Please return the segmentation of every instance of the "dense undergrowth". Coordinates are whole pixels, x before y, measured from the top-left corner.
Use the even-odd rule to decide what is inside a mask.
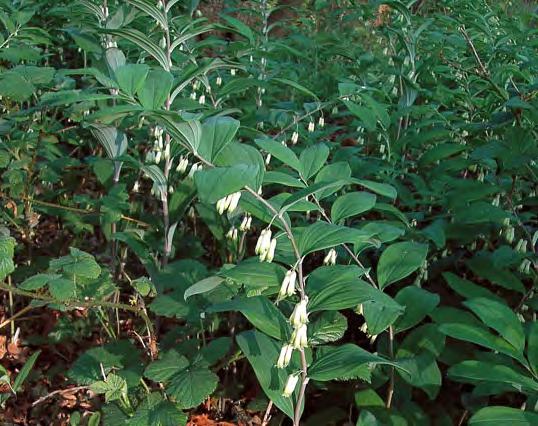
[[[2,424],[173,425],[247,424],[470,425],[538,425],[538,327],[536,321],[538,178],[538,33],[529,8],[517,3],[461,0],[364,2],[351,1],[223,2],[124,0],[26,1],[0,0],[0,78],[0,157],[2,209],[0,213],[0,416]]]

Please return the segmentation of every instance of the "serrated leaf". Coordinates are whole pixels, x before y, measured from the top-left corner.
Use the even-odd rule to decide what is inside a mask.
[[[210,395],[215,389],[218,383],[218,376],[206,368],[199,368],[192,366],[174,375],[170,380],[167,387],[167,393],[183,408],[190,408],[195,407],[202,403],[206,397]]]
[[[189,366],[189,361],[184,356],[173,350],[170,350],[161,355],[159,360],[151,362],[146,368],[144,372],[144,376],[156,382],[166,382],[175,374]]]

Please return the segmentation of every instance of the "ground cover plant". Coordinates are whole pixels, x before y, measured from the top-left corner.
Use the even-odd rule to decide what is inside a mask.
[[[339,1],[0,0],[0,198],[0,417],[2,424],[113,425],[474,425],[538,425],[537,245],[538,241],[538,19],[532,3],[458,0],[418,1]]]

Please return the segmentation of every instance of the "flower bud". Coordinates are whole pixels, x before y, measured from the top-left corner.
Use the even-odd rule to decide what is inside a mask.
[[[307,310],[308,298],[304,297],[295,307],[290,317],[290,322],[294,328],[298,328],[304,324],[308,323],[308,315]]]
[[[175,193],[174,192],[174,188],[171,184],[168,189],[169,194]]]
[[[527,241],[523,239],[520,239],[517,244],[515,250],[518,252],[522,253],[526,253],[527,249]]]
[[[493,206],[498,207],[500,203],[500,194],[497,194],[495,198],[493,199],[492,204]]]
[[[308,346],[307,335],[307,326],[306,324],[302,324],[297,328],[295,328],[292,334],[291,341],[291,343],[294,349],[303,349]]]
[[[288,270],[282,282],[278,297],[279,300],[283,299],[288,296],[292,296],[295,292],[295,286],[296,282],[297,274],[294,270]]]
[[[324,117],[322,116],[321,115],[318,121],[318,124],[320,128],[323,128],[325,124]]]
[[[325,265],[335,265],[336,263],[337,254],[335,249],[333,248],[331,248],[324,258],[323,263]]]
[[[297,144],[299,135],[297,131],[294,131],[291,138],[291,141],[293,145]]]
[[[138,192],[139,190],[139,182],[138,180],[136,181],[135,182],[133,186],[133,192]]]
[[[239,228],[242,232],[248,231],[250,229],[251,225],[252,217],[249,215],[245,215],[243,218],[243,219]]]
[[[219,75],[216,80],[216,84],[217,86],[221,86],[222,84],[222,79]]]
[[[155,155],[155,164],[159,164],[161,160],[162,155],[162,151],[158,150]]]
[[[273,262],[276,246],[277,241],[274,237],[270,242],[269,250],[268,251],[266,255],[265,260],[269,263]]]
[[[262,231],[258,239],[255,251],[256,254],[262,256],[260,255],[264,254],[264,257],[270,246],[271,240],[271,234],[272,236],[271,229],[267,228],[263,230]]]
[[[283,392],[282,396],[289,398],[293,393],[295,389],[299,379],[299,376],[296,374],[291,374],[293,375],[289,375]]]
[[[182,174],[185,173],[189,163],[187,158],[181,156],[179,160],[178,166],[176,168],[176,172],[178,172]]]
[[[506,241],[510,244],[512,244],[514,240],[515,235],[515,231],[513,227],[508,227],[506,230],[505,237]]]
[[[205,96],[203,93],[199,98],[198,102],[202,105],[205,104]]]
[[[236,69],[232,68],[230,71],[230,73],[233,77],[234,76],[236,75]]]
[[[519,267],[519,272],[526,274],[529,274],[530,272],[531,261],[528,259],[524,259],[521,263]]]
[[[237,208],[239,200],[240,200],[241,196],[241,192],[239,191],[235,193],[229,195],[230,199],[230,201],[228,207],[228,212],[231,213]]]
[[[219,199],[216,204],[216,208],[218,213],[221,215],[225,212],[226,208],[226,197]]]
[[[292,355],[293,351],[293,347],[289,344],[285,344],[281,349],[278,360],[277,361],[277,365],[276,363],[277,368],[284,368],[288,366],[290,362]]]
[[[226,237],[232,241],[237,241],[238,237],[238,232],[237,230],[233,225],[228,232],[227,231]]]
[[[315,125],[313,121],[310,121],[308,125],[308,132],[313,133],[315,129]]]
[[[265,165],[267,165],[267,167],[270,163],[272,157],[271,154],[267,154],[266,158],[265,159]]]

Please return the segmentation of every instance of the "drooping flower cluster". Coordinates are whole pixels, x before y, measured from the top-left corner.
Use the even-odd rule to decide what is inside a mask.
[[[255,252],[258,255],[261,262],[266,261],[270,263],[273,261],[275,252],[276,244],[276,239],[272,237],[272,233],[270,229],[266,227],[261,233],[256,245]]]
[[[236,209],[239,202],[242,192],[238,191],[227,196],[217,201],[216,207],[219,214],[224,214],[227,210],[230,214]]]
[[[251,216],[248,214],[244,216],[239,228],[241,230],[239,231],[245,232],[249,230],[250,230],[252,221],[252,216]]]
[[[279,368],[284,368],[288,366],[292,356],[293,350],[302,350],[308,346],[307,330],[308,316],[307,307],[308,303],[308,299],[306,296],[297,303],[289,319],[293,329],[291,340],[282,347],[276,366]]]
[[[335,265],[336,263],[337,254],[335,249],[333,248],[331,248],[324,258],[323,263],[325,265]]]
[[[295,294],[295,287],[297,275],[296,271],[292,269],[292,270],[287,271],[285,276],[281,284],[280,290],[278,296],[278,300],[281,300],[287,297],[289,297]]]

